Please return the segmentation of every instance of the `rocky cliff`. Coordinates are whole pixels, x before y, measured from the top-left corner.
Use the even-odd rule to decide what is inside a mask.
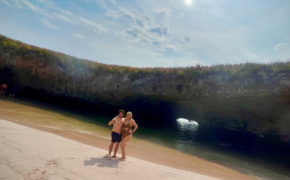
[[[75,58],[59,53],[30,46],[1,36],[0,59],[0,83],[6,82],[10,85],[19,85],[21,95],[31,94],[64,99],[79,100],[93,104],[99,104],[130,108],[139,113],[139,117],[144,117],[143,121],[160,124],[175,120],[175,118],[181,117],[196,120],[202,127],[210,127],[244,133],[256,134],[261,137],[270,136],[290,144],[290,63],[254,64],[224,65],[209,67],[196,66],[188,68],[158,69],[143,69],[105,65],[98,63]]]

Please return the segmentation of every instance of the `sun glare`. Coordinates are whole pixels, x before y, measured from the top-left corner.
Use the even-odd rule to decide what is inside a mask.
[[[186,0],[186,4],[189,4],[187,5],[191,4],[192,0]]]

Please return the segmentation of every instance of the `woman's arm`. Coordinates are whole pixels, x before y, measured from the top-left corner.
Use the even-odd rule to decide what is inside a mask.
[[[134,126],[134,128],[132,132],[133,134],[138,128],[138,126],[134,120],[132,120],[132,126]]]

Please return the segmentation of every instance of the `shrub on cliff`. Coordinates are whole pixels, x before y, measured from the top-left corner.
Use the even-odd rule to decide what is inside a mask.
[[[224,64],[209,66],[198,65],[190,67],[166,68],[138,68],[125,66],[111,65],[102,64],[97,62],[81,59],[58,52],[55,52],[47,49],[41,48],[23,43],[19,41],[14,40],[0,34],[0,53],[8,53],[12,55],[23,56],[25,60],[25,58],[30,57],[37,58],[44,61],[56,64],[66,71],[69,72],[74,72],[81,68],[86,68],[91,70],[95,72],[96,74],[101,73],[106,73],[119,74],[126,73],[130,75],[136,75],[134,74],[144,75],[155,74],[157,75],[174,74],[177,76],[191,77],[194,78],[204,77],[208,75],[221,74],[226,74],[234,78],[238,76],[244,75],[248,76],[257,75],[264,75],[268,73],[272,73],[275,74],[289,72],[290,70],[290,62],[279,62],[279,61],[268,64],[262,63],[252,63],[230,64]]]

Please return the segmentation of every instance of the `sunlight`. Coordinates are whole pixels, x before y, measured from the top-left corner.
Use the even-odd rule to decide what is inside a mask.
[[[186,2],[185,0],[186,4],[190,5],[192,1],[193,0],[186,0]]]
[[[178,118],[177,121],[178,122],[181,124],[194,124],[198,126],[198,123],[196,121],[190,120],[183,118]]]

